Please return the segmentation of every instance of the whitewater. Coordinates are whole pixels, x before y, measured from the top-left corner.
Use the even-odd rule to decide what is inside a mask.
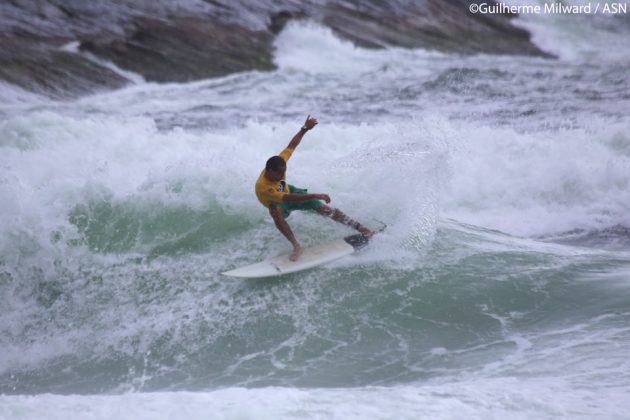
[[[275,40],[275,72],[249,72],[191,83],[155,84],[117,68],[132,84],[127,88],[60,102],[5,84],[0,85],[0,419],[337,418],[468,418],[627,418],[630,408],[630,111],[630,16],[522,15],[516,22],[532,32],[534,43],[558,58],[450,54],[421,50],[358,48],[311,21],[290,22]],[[320,124],[308,133],[288,165],[288,182],[329,195],[334,205],[370,226],[386,221],[389,228],[360,253],[307,272],[259,281],[224,278],[218,273],[291,250],[254,194],[254,184],[267,158],[282,151],[310,113]],[[351,233],[348,228],[311,214],[293,214],[289,221],[304,246],[317,244]]]

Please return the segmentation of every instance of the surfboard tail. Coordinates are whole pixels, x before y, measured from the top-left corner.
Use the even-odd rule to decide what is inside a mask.
[[[364,247],[368,244],[369,240],[365,235],[361,234],[356,234],[350,236],[344,237],[344,241],[350,245],[356,250],[360,249]]]
[[[344,241],[350,245],[356,250],[358,250],[364,247],[369,243],[370,240],[371,239],[362,234],[357,234],[345,237],[344,236]],[[383,225],[379,229],[374,232],[379,233],[384,231],[387,227],[386,223],[376,220]]]

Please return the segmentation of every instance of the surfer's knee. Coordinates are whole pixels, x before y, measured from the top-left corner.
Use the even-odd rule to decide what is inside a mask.
[[[284,219],[283,211],[280,207],[276,206],[270,206],[269,208],[269,212],[274,221],[278,222],[279,221],[283,221]]]

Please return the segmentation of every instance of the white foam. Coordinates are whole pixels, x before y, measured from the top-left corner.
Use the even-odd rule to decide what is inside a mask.
[[[110,346],[125,353],[148,350],[149,339],[168,330],[192,308],[189,297],[179,294],[169,305],[169,312],[162,314],[160,306],[139,306],[124,299],[133,292],[138,267],[127,259],[147,255],[153,247],[161,245],[159,235],[155,243],[138,237],[118,256],[87,247],[77,226],[69,221],[73,209],[99,202],[115,211],[131,211],[149,214],[173,208],[186,208],[201,212],[214,208],[236,215],[257,228],[227,238],[224,244],[211,248],[210,256],[185,255],[177,261],[142,263],[141,269],[158,278],[168,278],[177,285],[184,271],[191,270],[195,279],[225,271],[226,265],[247,256],[250,260],[285,251],[289,245],[276,231],[265,209],[255,200],[253,185],[268,156],[279,152],[296,132],[295,123],[260,124],[255,122],[223,132],[195,132],[177,128],[160,132],[151,118],[142,117],[70,117],[47,110],[13,118],[0,123],[3,154],[0,191],[7,204],[0,209],[0,249],[5,269],[18,282],[4,285],[3,293],[27,293],[26,302],[16,301],[7,306],[1,326],[18,338],[30,319],[39,319],[41,310],[36,298],[47,284],[62,281],[64,291],[78,290],[71,311],[59,316],[83,317],[85,328],[66,329],[44,324],[30,331],[37,334],[37,343],[24,350],[25,341],[8,339],[0,369],[3,373],[17,366],[27,369],[64,355],[101,354]],[[353,126],[329,124],[318,127],[290,161],[289,180],[314,192],[330,193],[334,205],[367,224],[375,214],[384,216],[391,225],[390,242],[375,255],[366,254],[371,261],[401,258],[396,247],[410,238],[409,226],[419,226],[413,237],[422,236],[424,227],[430,235],[437,227],[435,210],[412,201],[437,184],[439,175],[429,158],[440,151],[423,141],[384,145],[376,140],[392,136],[391,125],[365,126],[357,131]],[[350,229],[311,215],[296,215],[291,221],[298,236],[306,244],[347,234]],[[95,276],[116,288],[107,306],[94,313],[80,315],[93,306],[102,287],[84,282]],[[249,315],[229,313],[230,320],[211,319],[217,333]],[[110,328],[106,326],[125,324],[125,318],[138,320],[126,328]],[[400,179],[393,185],[383,174],[388,171]],[[221,286],[229,290],[240,287],[238,283],[225,283]],[[219,299],[222,293],[216,290],[208,299]],[[92,340],[96,328],[105,332]],[[129,336],[139,341],[129,348]],[[389,159],[380,159],[384,146]],[[179,309],[181,313],[174,318],[170,315]],[[426,171],[418,171],[417,166],[426,166]]]
[[[52,102],[45,97],[25,90],[15,85],[10,84],[0,80],[0,110],[7,113],[16,113],[25,108],[30,108],[39,105],[49,104]]]
[[[543,50],[551,53],[563,60],[574,61],[590,60],[622,61],[627,63],[630,58],[630,51],[626,41],[630,35],[629,29],[630,15],[622,13],[614,16],[602,12],[604,4],[615,3],[608,1],[599,3],[601,7],[599,13],[586,14],[538,13],[522,14],[514,21],[516,25],[523,27],[532,34],[532,41]],[[548,2],[533,0],[508,0],[504,2],[520,6],[525,5],[538,5],[542,7]],[[585,5],[590,4],[595,9],[596,3],[581,0],[564,1],[564,5]]]
[[[33,396],[0,396],[0,417],[15,419],[113,419],[246,419],[423,419],[464,419],[509,418],[513,419],[550,418],[591,418],[624,419],[630,407],[627,390],[622,388],[608,388],[604,391],[595,387],[574,388],[570,382],[559,378],[536,378],[500,377],[422,386],[369,387],[338,389],[262,388],[258,389],[230,388],[207,392],[178,392],[142,393],[118,395],[64,396],[46,394]]]
[[[274,43],[276,50],[274,61],[281,69],[296,69],[313,72],[331,72],[365,70],[365,65],[369,61],[369,55],[366,51],[356,48],[351,42],[342,40],[335,36],[330,29],[312,22],[304,21],[300,22],[289,22],[282,32],[277,37]],[[332,67],[330,63],[336,63]]]
[[[577,129],[530,133],[518,133],[510,129],[482,127],[461,128],[468,134],[453,143],[451,162],[453,176],[444,201],[445,214],[455,219],[520,235],[532,235],[566,231],[577,227],[588,228],[601,228],[617,224],[628,225],[630,221],[630,199],[628,186],[630,182],[630,158],[624,153],[619,153],[629,141],[626,124],[614,124],[591,130]]]
[[[441,216],[525,236],[565,231],[576,228],[601,228],[617,224],[629,225],[630,144],[625,123],[587,129],[576,129],[521,134],[509,128],[481,127],[427,117],[416,122],[394,125],[380,123],[360,126],[324,123],[309,135],[290,162],[289,182],[332,195],[332,203],[356,219],[377,225],[372,219],[385,220],[389,227],[382,239],[391,241],[389,248],[396,254],[395,244],[406,243],[421,250],[429,243]],[[97,197],[117,203],[134,203],[147,206],[188,206],[198,210],[217,204],[225,211],[259,221],[267,216],[252,194],[253,185],[267,157],[281,150],[295,132],[295,123],[254,123],[224,131],[202,133],[176,128],[160,132],[152,119],[144,117],[69,117],[48,111],[10,118],[0,123],[3,160],[1,191],[6,204],[0,209],[2,238],[28,238],[48,250],[51,236],[61,231],[68,239],[76,236],[76,227],[68,222],[70,210]],[[13,239],[0,241],[5,258],[16,253]],[[297,221],[308,229],[317,230],[322,220],[306,217]],[[329,236],[340,227],[324,223]]]
[[[290,21],[274,41],[275,50],[274,63],[283,71],[297,71],[322,74],[337,75],[352,73],[357,74],[386,70],[390,64],[398,61],[397,66],[406,61],[426,63],[444,56],[443,54],[421,50],[409,50],[394,48],[373,50],[356,47],[352,42],[341,39],[335,35],[331,29],[311,21]],[[422,72],[422,66],[414,66],[414,72]],[[400,61],[401,56],[406,59]]]

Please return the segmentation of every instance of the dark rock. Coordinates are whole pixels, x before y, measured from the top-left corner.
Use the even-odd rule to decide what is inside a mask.
[[[367,1],[360,3],[346,2],[330,3],[326,6],[323,23],[335,31],[338,35],[366,48],[382,48],[390,46],[410,48],[420,48],[467,54],[480,53],[550,56],[531,43],[529,33],[510,24],[512,16],[498,15],[470,14],[468,10],[469,0],[451,0],[442,2],[434,2],[428,1],[411,3],[399,9],[390,9],[375,1]]]
[[[42,40],[35,37],[22,36],[18,37],[11,37],[0,35],[0,79],[34,92],[42,93],[54,98],[62,99],[90,93],[100,90],[120,88],[129,82],[124,78],[107,68],[90,61],[85,58],[75,54],[61,50],[61,45],[69,40],[57,39],[53,40],[49,39]]]
[[[308,16],[303,13],[298,13],[287,11],[282,11],[271,16],[270,21],[268,28],[273,34],[277,34],[281,32],[289,21],[293,19],[304,19]]]
[[[221,23],[210,19],[178,18],[168,21],[152,20],[141,18],[135,21],[133,30],[127,35],[116,36],[104,39],[98,38],[82,42],[81,50],[90,52],[111,61],[122,68],[141,74],[146,80],[160,82],[181,82],[223,76],[231,73],[252,70],[270,70],[274,68],[272,61],[272,47],[273,35],[267,31],[253,31],[237,25]]]
[[[257,0],[125,0],[114,2],[107,0],[95,0],[88,2],[61,0],[6,0],[0,4],[0,78],[24,88],[57,97],[80,95],[100,89],[118,88],[129,82],[124,77],[91,57],[111,62],[122,69],[140,74],[147,80],[159,82],[180,82],[222,76],[235,72],[273,69],[273,39],[291,19],[310,19],[328,26],[341,37],[367,48],[383,48],[391,46],[429,49],[466,54],[483,53],[549,56],[531,43],[527,32],[510,24],[512,16],[472,14],[468,11],[469,0],[328,0]],[[61,51],[60,46],[71,41],[80,42],[80,53]]]

